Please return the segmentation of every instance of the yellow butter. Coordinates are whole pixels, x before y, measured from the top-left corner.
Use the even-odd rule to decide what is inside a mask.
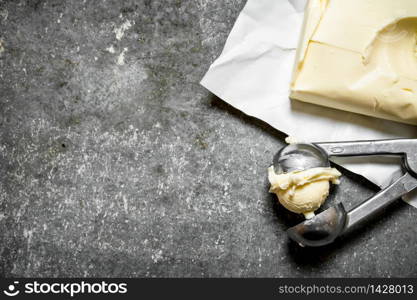
[[[303,214],[310,217],[325,201],[329,193],[330,186],[329,181],[335,184],[339,184],[339,178],[341,174],[336,168],[314,168],[302,171],[295,171],[288,173],[280,174],[276,174],[272,165],[268,170],[268,178],[271,185],[270,192],[276,194],[280,203],[287,209],[293,212]]]
[[[309,0],[301,42],[298,50],[294,74],[291,86],[291,98],[307,102],[353,112],[417,125],[417,0]]]

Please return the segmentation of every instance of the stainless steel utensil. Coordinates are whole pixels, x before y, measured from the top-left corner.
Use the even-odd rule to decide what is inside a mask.
[[[306,144],[291,144],[281,149],[274,158],[274,168],[276,173],[285,173],[297,170],[300,171],[312,168],[330,166],[329,157],[340,156],[360,156],[383,155],[392,155],[402,157],[402,162],[405,174],[393,183],[362,203],[347,212],[342,203],[330,208],[310,219],[287,230],[289,237],[302,246],[323,246],[331,243],[339,236],[359,226],[371,218],[392,202],[411,191],[417,188],[417,139],[398,139],[394,140],[362,141]]]

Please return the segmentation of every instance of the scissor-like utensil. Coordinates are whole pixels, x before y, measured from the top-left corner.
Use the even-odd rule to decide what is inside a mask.
[[[337,237],[361,225],[390,204],[404,195],[417,188],[417,139],[398,139],[392,140],[316,143],[308,144],[291,144],[281,149],[274,158],[274,168],[277,173],[287,173],[293,171],[300,171],[317,167],[330,167],[329,157],[342,156],[366,156],[381,155],[400,156],[405,174],[393,183],[373,196],[349,211],[345,210],[344,206],[340,203],[326,210],[312,218],[288,229],[287,232],[290,238],[302,246],[309,246],[313,247],[322,246],[332,243]]]

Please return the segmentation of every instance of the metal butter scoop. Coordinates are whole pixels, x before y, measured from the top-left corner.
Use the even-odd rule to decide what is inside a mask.
[[[340,235],[362,224],[398,198],[417,188],[417,139],[399,139],[395,140],[362,141],[306,144],[292,144],[281,149],[274,157],[274,168],[276,173],[287,173],[293,171],[300,171],[318,167],[330,167],[329,157],[340,156],[394,155],[402,157],[402,162],[405,172],[403,176],[387,187],[347,212],[341,203],[322,212],[314,217],[288,229],[287,232],[290,238],[302,246],[323,246],[331,243]]]

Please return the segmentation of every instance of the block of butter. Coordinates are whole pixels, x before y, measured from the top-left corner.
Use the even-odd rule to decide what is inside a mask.
[[[306,102],[366,115],[417,125],[417,0],[309,0],[306,11],[304,28],[298,50],[291,88],[291,98]]]

